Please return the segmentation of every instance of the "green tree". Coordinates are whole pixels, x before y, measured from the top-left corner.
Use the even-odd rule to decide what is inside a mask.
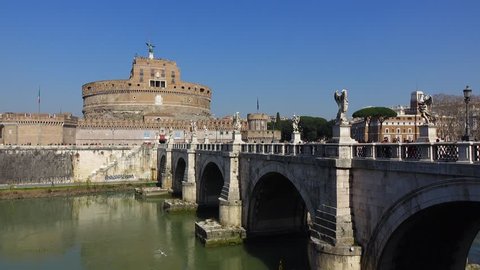
[[[379,130],[377,130],[377,141],[381,141],[380,137],[383,124],[384,121],[388,118],[397,116],[397,113],[391,109],[384,107],[367,107],[354,112],[352,116],[355,118],[363,118],[365,122],[366,125],[370,126],[369,124],[373,121],[378,121],[380,125],[379,126]],[[372,138],[366,138],[367,141]],[[370,134],[370,128],[368,134]]]
[[[328,138],[330,138],[332,133],[331,128],[328,123],[326,119],[320,117],[304,116],[300,117],[299,127],[301,132],[301,136],[303,141],[316,141]]]
[[[280,119],[280,114],[278,111],[276,114],[276,118],[275,123],[277,127],[281,127],[280,126],[281,118]],[[278,129],[280,128],[276,128]]]

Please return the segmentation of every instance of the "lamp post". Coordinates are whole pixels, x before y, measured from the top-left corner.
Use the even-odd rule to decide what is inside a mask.
[[[463,90],[465,106],[465,133],[463,137],[462,138],[463,141],[470,141],[470,134],[468,118],[468,103],[469,103],[472,90],[473,89],[470,89],[468,85],[467,85],[465,89]]]

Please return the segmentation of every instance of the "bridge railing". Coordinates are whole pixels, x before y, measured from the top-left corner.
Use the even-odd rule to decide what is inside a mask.
[[[471,142],[459,142],[449,143],[442,142],[438,143],[364,143],[352,144],[352,154],[353,158],[382,159],[414,161],[457,162],[455,161],[473,162],[480,162],[480,144]]]
[[[436,142],[432,143],[426,142],[424,143],[354,143],[350,144],[351,150],[351,157],[355,159],[377,159],[392,160],[415,161],[446,162],[480,162],[480,142]],[[328,143],[303,143],[299,144],[285,143],[275,143],[271,144],[255,143],[247,143],[241,144],[240,151],[246,153],[273,155],[308,156],[321,157],[335,157],[335,151],[331,151],[336,147],[336,144]],[[235,149],[233,144],[221,144],[217,143],[207,144],[196,144],[181,143],[173,145],[173,149],[191,149],[207,151],[216,151],[231,152]]]

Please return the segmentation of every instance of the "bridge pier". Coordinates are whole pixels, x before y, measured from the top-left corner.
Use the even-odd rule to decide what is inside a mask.
[[[165,155],[162,160],[161,156],[156,158],[160,163],[159,169],[160,175],[160,184],[161,188],[169,190],[173,189],[172,188],[172,166],[171,162],[172,158],[172,144],[170,143],[166,145],[165,154]],[[160,154],[159,150],[157,152]]]
[[[190,144],[191,148],[187,150],[186,172],[184,180],[182,183],[182,199],[187,202],[196,203],[197,199],[196,179],[195,166],[195,154],[196,144]]]
[[[219,199],[219,221],[209,220],[196,223],[195,228],[196,236],[207,246],[229,245],[236,244],[241,244],[246,236],[246,232],[242,226],[242,202],[240,198],[239,177],[238,173],[239,165],[239,155],[241,148],[241,143],[234,143],[230,145],[230,151],[223,154],[226,159],[224,174],[224,182]]]
[[[328,186],[328,190],[327,194],[331,194],[330,198],[320,205],[316,212],[309,247],[309,256],[310,264],[312,269],[358,270],[362,269],[360,263],[362,251],[361,247],[355,245],[350,202],[350,181],[351,159],[346,158],[336,160],[335,172],[332,176],[331,182]],[[348,157],[347,149],[343,149],[340,146],[338,150],[340,158],[343,154]]]
[[[357,246],[344,245],[340,245],[334,246],[328,243],[319,240],[319,239],[312,237],[310,240],[308,249],[310,265],[311,269],[324,269],[347,270],[360,270],[361,248]]]

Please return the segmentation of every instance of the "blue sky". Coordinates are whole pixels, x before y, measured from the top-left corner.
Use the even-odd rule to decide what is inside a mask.
[[[260,100],[260,111],[274,115],[278,110],[283,116],[308,115],[334,118],[337,110],[333,97],[333,90],[347,88],[350,102],[349,114],[365,106],[390,106],[408,104],[411,92],[418,88],[430,94],[441,93],[461,95],[461,91],[468,83],[476,94],[480,91],[480,0],[452,1],[410,1],[319,1],[244,0],[186,1],[69,1],[61,0],[26,1],[18,0],[1,3],[0,12],[0,111],[36,112],[38,86],[42,93],[42,112],[69,111],[81,116],[82,104],[81,87],[84,83],[99,80],[128,78],[134,54],[147,55],[145,42],[149,40],[156,45],[155,56],[176,61],[182,72],[182,80],[207,85],[213,89],[212,112],[218,117],[239,111],[242,115],[256,111],[256,98]]]

